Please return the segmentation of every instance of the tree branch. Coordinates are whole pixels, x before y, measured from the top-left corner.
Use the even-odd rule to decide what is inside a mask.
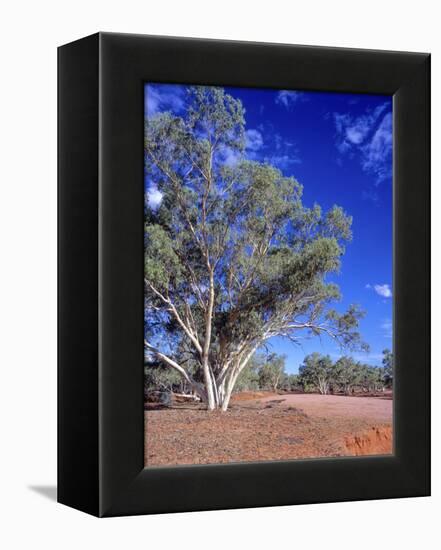
[[[190,339],[199,353],[203,351],[198,339],[191,329],[184,322],[180,316],[176,308],[169,298],[166,297],[159,291],[146,279],[144,279],[146,285],[151,289],[153,293],[161,299],[164,303],[168,305],[168,310],[172,312],[175,318],[181,327]]]
[[[181,374],[186,381],[200,393],[203,395],[205,394],[205,390],[203,389],[202,385],[195,381],[189,373],[180,365],[172,359],[145,340],[144,341],[144,347],[155,354],[161,361],[174,369]]]

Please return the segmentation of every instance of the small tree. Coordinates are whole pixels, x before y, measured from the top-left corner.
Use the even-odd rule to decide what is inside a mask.
[[[378,373],[379,369],[371,366],[367,364],[358,363],[359,374],[358,379],[358,384],[360,388],[363,392],[369,392],[376,391],[378,387],[378,380],[379,382]]]
[[[362,369],[360,363],[355,362],[353,358],[348,356],[343,356],[335,363],[334,378],[337,385],[339,385],[342,390],[346,395],[350,395],[354,387],[359,384],[362,378]]]
[[[264,357],[259,354],[255,354],[250,360],[247,366],[243,369],[238,377],[234,390],[235,392],[244,391],[249,391],[256,390],[260,389],[259,370],[262,366],[264,362]]]
[[[305,357],[303,364],[299,367],[299,375],[303,385],[305,386],[311,385],[322,394],[325,395],[329,393],[330,386],[334,376],[333,364],[329,355],[324,356],[317,352],[315,352]]]
[[[167,406],[171,405],[171,396],[172,392],[177,390],[182,384],[182,379],[179,374],[164,367],[161,363],[152,361],[154,362],[146,362],[144,366],[144,399],[146,402],[150,401],[153,396],[155,401],[159,398],[160,403]]]
[[[289,391],[298,391],[302,389],[301,379],[299,375],[297,374],[290,374],[286,376],[283,384],[283,388]]]
[[[276,353],[272,353],[267,359],[260,369],[259,372],[259,384],[261,388],[270,389],[275,392],[276,392],[282,382],[285,375],[285,366],[286,356],[282,355],[277,355]]]
[[[394,364],[393,353],[388,349],[383,349],[383,356],[382,363],[384,370],[384,382],[386,387],[390,388],[393,386],[394,372]]]
[[[144,372],[145,388],[146,392],[157,391],[164,391],[171,392],[180,386],[182,380],[178,373],[164,367],[161,363],[157,362],[148,363],[147,361],[144,368]]]

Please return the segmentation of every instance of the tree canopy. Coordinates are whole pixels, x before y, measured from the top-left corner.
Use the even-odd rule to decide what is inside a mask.
[[[330,385],[334,378],[334,366],[329,355],[324,356],[317,352],[315,352],[305,357],[303,364],[299,367],[299,374],[303,383],[306,388],[311,387],[318,390],[321,394],[328,394]]]

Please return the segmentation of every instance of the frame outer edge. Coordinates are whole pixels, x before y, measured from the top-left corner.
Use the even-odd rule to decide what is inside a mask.
[[[98,321],[98,288],[97,267],[98,251],[97,226],[98,208],[97,169],[98,142],[97,121],[98,65],[97,34],[58,48],[58,368],[58,488],[57,501],[95,516],[99,514],[98,443],[98,343],[97,339]]]
[[[430,234],[431,160],[431,125],[430,54],[420,56],[424,59],[403,83],[396,93],[399,100],[400,110],[395,117],[402,138],[393,151],[398,157],[397,167],[399,186],[395,184],[395,191],[399,195],[395,203],[397,210],[394,222],[400,229],[394,239],[395,250],[394,283],[402,296],[394,305],[395,314],[394,327],[394,355],[396,345],[399,351],[397,363],[397,397],[394,409],[394,422],[406,418],[407,426],[394,435],[403,472],[414,482],[416,496],[429,496],[431,492],[431,423],[430,419],[431,306],[431,247]],[[419,385],[413,385],[409,377],[413,369],[419,369],[423,382]],[[417,328],[411,328],[405,319],[411,319]],[[403,272],[396,272],[396,266],[407,267]],[[396,331],[397,324],[404,326],[404,330]],[[401,371],[405,364],[405,384]],[[407,442],[401,444],[405,436]],[[421,346],[423,350],[421,360]]]
[[[100,217],[102,232],[100,256],[102,262],[101,307],[103,338],[101,345],[100,408],[100,514],[105,516],[305,503],[428,495],[428,407],[423,403],[429,386],[428,376],[418,398],[423,404],[414,424],[418,445],[406,438],[400,456],[328,460],[197,466],[143,470],[138,455],[141,450],[138,400],[140,375],[137,371],[138,351],[132,348],[139,334],[137,293],[139,261],[137,256],[139,216],[138,161],[142,162],[139,140],[138,86],[142,81],[185,82],[219,84],[273,87],[282,82],[293,89],[303,81],[319,90],[347,91],[391,94],[421,77],[420,67],[424,64],[427,81],[427,55],[411,54],[304,47],[292,47],[257,44],[106,34],[100,35],[101,114],[100,151],[102,155]],[[428,211],[430,195],[424,192],[417,193],[419,213]],[[404,425],[412,416],[412,406],[404,404],[402,419],[397,419],[401,432],[405,434]],[[420,283],[427,285],[429,273],[426,254]],[[428,245],[413,235],[412,240],[416,253]],[[416,165],[429,177],[427,153],[424,161]],[[422,335],[430,350],[430,333],[417,336],[420,344]],[[237,484],[235,494],[228,493],[228,486],[234,480]],[[272,67],[271,75],[263,72],[261,61]],[[292,70],[287,77],[286,68],[297,65],[300,77]],[[403,167],[415,169],[415,161],[406,160]],[[214,486],[220,489],[216,499],[209,493]],[[419,155],[424,144],[412,142]],[[428,123],[429,107],[426,102],[424,123]],[[416,458],[416,467],[406,457]],[[427,325],[427,311],[423,312],[426,330]],[[428,366],[427,357],[423,367],[426,374]],[[426,128],[426,143],[431,142]],[[241,56],[232,57],[240,48]]]

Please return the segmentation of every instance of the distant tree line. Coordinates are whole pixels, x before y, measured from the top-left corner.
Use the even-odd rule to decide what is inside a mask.
[[[376,392],[391,388],[393,381],[393,356],[390,350],[384,349],[381,367],[372,366],[355,360],[349,356],[344,356],[333,362],[329,355],[322,355],[316,352],[306,356],[299,370],[299,380],[304,392],[318,392],[325,395],[331,393],[342,393],[349,395],[355,392]]]
[[[296,391],[308,393],[319,393],[325,395],[331,393],[341,393],[348,395],[355,393],[370,393],[383,391],[392,388],[393,380],[393,355],[390,350],[384,349],[381,366],[373,366],[360,362],[349,356],[343,356],[334,362],[329,355],[325,355],[315,352],[306,356],[297,374],[290,374],[286,372],[286,356],[274,353],[268,354],[258,353],[252,357],[247,367],[240,374],[235,385],[235,392],[269,390],[274,392],[281,391]],[[176,372],[167,368],[160,362],[151,361],[145,364],[145,392],[170,392],[188,395],[193,395],[192,387]],[[186,365],[189,371],[196,380],[200,375],[198,363]]]

